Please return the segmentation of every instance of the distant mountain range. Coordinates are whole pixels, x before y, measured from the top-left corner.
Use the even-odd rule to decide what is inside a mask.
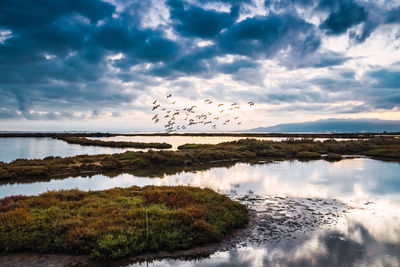
[[[329,133],[333,132],[338,133],[361,132],[400,132],[400,120],[390,120],[368,119],[339,119],[331,118],[328,119],[313,121],[298,123],[291,123],[279,124],[274,126],[264,127],[260,127],[248,130],[250,132],[285,132],[308,133]]]

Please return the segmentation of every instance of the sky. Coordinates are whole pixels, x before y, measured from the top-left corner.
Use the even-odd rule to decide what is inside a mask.
[[[229,124],[217,130],[240,130],[283,123],[298,122],[330,118],[373,118],[393,120],[400,118],[400,0],[320,0],[210,0],[110,0],[106,1],[94,0],[1,0],[0,5],[0,130],[52,131],[75,130],[91,130],[164,131],[163,123],[153,124],[152,104],[155,99],[163,106],[180,109],[196,104],[196,112],[214,112],[216,107],[203,102],[206,98],[226,106],[236,102],[241,108],[226,116],[239,116],[242,124]],[[198,131],[210,131],[209,125],[193,127]],[[254,106],[247,105],[247,101],[254,101]]]

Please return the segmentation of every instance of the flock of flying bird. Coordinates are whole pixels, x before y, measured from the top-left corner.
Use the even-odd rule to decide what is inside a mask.
[[[197,106],[192,106],[179,109],[173,108],[177,101],[171,101],[172,95],[168,93],[167,98],[168,103],[165,107],[160,104],[158,100],[154,100],[152,103],[152,111],[156,113],[152,118],[152,120],[155,124],[165,121],[164,128],[167,133],[174,132],[181,130],[185,130],[190,127],[196,125],[210,125],[212,129],[217,129],[217,125],[222,125],[235,124],[238,126],[242,124],[239,120],[239,115],[232,118],[229,117],[230,111],[240,110],[240,106],[237,102],[233,103],[228,106],[221,103],[216,106],[216,110],[213,112],[207,111],[209,112],[201,113],[196,111]],[[207,99],[203,102],[208,105],[213,104],[213,100]],[[251,107],[254,106],[254,102],[250,101],[246,103]]]

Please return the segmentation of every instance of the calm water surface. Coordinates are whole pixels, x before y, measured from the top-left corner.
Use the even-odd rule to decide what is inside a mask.
[[[129,265],[171,266],[323,266],[400,266],[400,164],[360,158],[358,159],[348,159],[332,163],[321,160],[305,162],[295,160],[255,165],[240,163],[230,167],[219,167],[193,172],[181,172],[156,178],[142,177],[126,174],[121,174],[112,178],[102,175],[96,175],[89,178],[79,177],[24,184],[5,184],[0,186],[0,197],[18,194],[34,195],[48,190],[78,188],[84,190],[95,190],[136,185],[190,185],[210,188],[234,197],[246,195],[293,197],[300,199],[314,198],[335,199],[349,207],[345,214],[341,217],[336,225],[326,229],[320,229],[304,234],[299,238],[276,243],[267,241],[263,244],[243,246],[227,251],[219,251],[206,258],[193,261],[173,260],[169,259],[147,263]]]
[[[50,156],[59,156],[63,157],[74,156],[84,154],[94,155],[95,154],[104,154],[121,153],[127,151],[147,151],[147,149],[121,148],[111,148],[95,146],[83,146],[75,144],[69,144],[61,140],[50,138],[0,138],[0,161],[5,162],[10,162],[18,158],[33,159],[41,159]],[[92,139],[97,139],[109,141],[120,141],[143,142],[165,142],[172,145],[172,150],[176,150],[178,146],[189,143],[214,144],[242,139],[245,137],[222,137],[214,136],[208,137],[174,136],[115,136],[117,137],[101,138],[89,138]],[[272,137],[270,138],[256,138],[262,140],[269,140],[280,141],[288,139],[286,138]]]
[[[129,148],[130,149],[112,148],[93,146],[83,146],[75,144],[69,144],[64,141],[51,138],[30,138],[0,138],[0,161],[5,162],[9,162],[19,158],[32,159],[40,159],[49,156],[58,156],[65,157],[83,154],[87,154],[91,155],[96,154],[104,154],[121,153],[130,150],[136,150]]]

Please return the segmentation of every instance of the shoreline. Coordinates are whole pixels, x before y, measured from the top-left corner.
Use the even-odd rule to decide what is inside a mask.
[[[173,251],[146,252],[142,254],[113,261],[102,261],[90,260],[88,256],[82,255],[38,253],[23,252],[19,253],[0,254],[0,260],[3,262],[12,262],[21,266],[29,266],[32,262],[40,262],[47,265],[56,262],[62,266],[91,266],[95,267],[106,266],[125,266],[131,264],[157,261],[166,259],[181,260],[200,260],[208,257],[214,253],[233,250],[241,246],[258,246],[270,242],[274,244],[296,240],[318,229],[329,229],[336,225],[337,221],[350,207],[334,199],[307,198],[251,195],[229,197],[248,207],[249,211],[249,222],[245,227],[233,230],[230,234],[224,237],[221,241],[198,246],[188,249]],[[284,216],[280,213],[282,209],[288,210],[288,214]],[[278,227],[282,225],[286,225],[281,229]],[[262,229],[271,229],[266,231]]]
[[[266,160],[267,161],[293,159],[303,160],[322,159],[334,161],[343,159],[343,155],[356,155],[380,158],[396,161],[400,160],[400,138],[380,137],[375,139],[345,141],[327,140],[322,142],[310,139],[290,140],[278,142],[249,139],[245,139],[213,145],[203,144],[188,144],[180,146],[177,151],[156,151],[138,152],[130,151],[122,153],[113,154],[81,155],[63,158],[50,156],[43,159],[35,160],[18,159],[8,163],[0,162],[0,181],[17,181],[25,179],[48,179],[54,177],[61,177],[78,176],[111,172],[136,172],[145,170],[162,169],[169,167],[178,168],[190,168],[204,164],[223,162],[246,162]]]
[[[35,253],[61,253],[71,255],[84,255],[95,261],[116,261],[149,253],[163,253],[163,251],[181,251],[215,243],[223,240],[235,230],[245,227],[248,223],[248,210],[245,205],[226,196],[210,189],[187,186],[133,186],[126,188],[117,188],[85,192],[78,190],[61,190],[51,191],[35,196],[14,196],[0,199],[0,246],[1,254],[14,254],[27,251]]]
[[[240,132],[208,133],[162,133],[164,132],[156,133],[120,133],[98,132],[74,133],[33,132],[27,132],[25,133],[17,132],[4,133],[0,133],[0,138],[19,137],[92,137],[104,137],[127,136],[189,136],[210,137],[214,136],[227,137],[291,137],[318,138],[352,138],[356,139],[363,138],[370,138],[378,136],[400,136],[400,132],[391,132],[385,133],[381,132],[359,133],[254,133],[250,132],[246,133]]]

